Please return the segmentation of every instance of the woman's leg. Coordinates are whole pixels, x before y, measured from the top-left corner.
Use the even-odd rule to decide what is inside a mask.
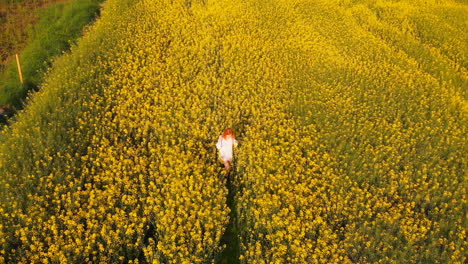
[[[230,166],[231,168],[230,163],[229,161],[224,161],[224,164],[226,172],[229,172],[230,170]]]

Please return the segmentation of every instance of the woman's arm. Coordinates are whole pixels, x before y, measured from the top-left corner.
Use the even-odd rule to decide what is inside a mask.
[[[218,141],[216,145],[217,149],[220,150],[222,146],[222,136],[219,136]]]

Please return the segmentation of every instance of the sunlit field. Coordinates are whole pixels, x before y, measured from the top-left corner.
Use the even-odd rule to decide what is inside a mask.
[[[69,52],[56,59],[40,89],[0,135],[0,263],[387,263],[466,263],[468,252],[467,142],[468,32],[468,5],[465,1],[445,0],[191,0],[106,0],[100,17]],[[217,156],[216,141],[225,127],[233,127],[239,142],[234,155],[234,167],[227,180]]]

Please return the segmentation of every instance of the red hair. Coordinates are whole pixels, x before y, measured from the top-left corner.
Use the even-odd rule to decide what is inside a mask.
[[[222,137],[225,139],[229,136],[233,137],[231,138],[235,138],[235,136],[234,131],[230,128],[226,128],[223,132]]]

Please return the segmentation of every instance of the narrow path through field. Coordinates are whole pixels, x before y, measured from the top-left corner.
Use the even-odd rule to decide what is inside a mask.
[[[225,180],[227,189],[228,187],[227,205],[230,210],[229,216],[230,220],[227,227],[225,232],[221,239],[221,244],[227,245],[221,254],[220,259],[218,263],[223,264],[234,264],[239,263],[240,245],[238,234],[237,221],[237,213],[236,209],[235,196],[237,192],[237,188],[233,183],[234,177],[238,176],[237,170],[235,164],[232,171]]]

